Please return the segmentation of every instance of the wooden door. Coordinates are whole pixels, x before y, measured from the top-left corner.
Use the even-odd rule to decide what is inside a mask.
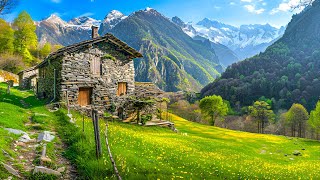
[[[92,88],[79,88],[79,91],[78,102],[80,106],[86,106],[91,104],[91,100]]]
[[[118,85],[117,96],[122,96],[127,94],[127,83],[125,82],[119,82]]]

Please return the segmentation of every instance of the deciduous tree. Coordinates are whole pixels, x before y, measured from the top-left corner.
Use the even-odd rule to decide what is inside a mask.
[[[290,125],[291,125],[292,136],[295,137],[296,131],[297,129],[298,131],[298,137],[303,137],[303,132],[305,129],[306,122],[309,118],[309,114],[303,105],[299,104],[293,104],[291,108],[289,110],[287,114],[287,120]]]
[[[272,112],[271,107],[267,102],[263,101],[257,101],[252,105],[254,106],[250,106],[249,109],[250,116],[252,116],[258,123],[258,133],[264,133],[264,130],[265,126],[269,121],[274,119],[275,115],[273,111]]]
[[[10,13],[15,6],[16,8],[16,6],[18,2],[18,0],[0,0],[0,15],[2,15]]]
[[[308,122],[308,123],[312,129],[317,135],[317,139],[319,139],[318,134],[319,136],[320,130],[320,101],[319,101],[316,106],[316,107],[312,112],[311,110],[310,116]]]
[[[223,100],[221,96],[212,95],[214,96],[209,96],[202,99],[200,102],[199,106],[201,110],[201,113],[208,117],[210,117],[210,123],[213,125],[215,125],[215,120],[220,117],[224,117],[228,112],[228,107],[227,105]]]
[[[27,63],[31,63],[33,59],[32,55],[31,55],[29,50],[32,49],[36,49],[38,44],[37,40],[37,36],[35,32],[36,31],[36,27],[30,15],[25,11],[22,11],[14,21],[13,24],[14,29],[16,30],[14,34],[14,45],[15,51],[22,55]]]
[[[13,45],[14,37],[14,32],[12,28],[10,26],[5,20],[1,19],[0,20],[0,53],[12,53],[14,49]]]

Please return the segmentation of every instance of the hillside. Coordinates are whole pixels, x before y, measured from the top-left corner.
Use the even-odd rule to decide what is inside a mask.
[[[222,77],[218,79],[211,84],[205,87],[202,91],[202,96],[213,94],[217,94],[230,101],[234,106],[238,101],[243,106],[251,105],[256,100],[263,96],[273,100],[274,108],[277,109],[283,108],[288,109],[294,103],[302,103],[309,111],[314,107],[320,96],[320,82],[318,78],[320,75],[320,53],[319,49],[320,35],[319,33],[320,29],[319,21],[320,17],[320,2],[316,1],[313,6],[305,9],[302,13],[293,16],[291,22],[289,23],[284,35],[264,52],[254,57],[233,65],[226,70]]]
[[[234,131],[197,124],[185,120],[174,115],[170,115],[180,133],[175,133],[168,129],[153,127],[144,127],[114,122],[109,122],[109,141],[111,149],[121,175],[125,179],[170,179],[174,178],[201,179],[256,179],[319,179],[320,175],[318,171],[320,167],[319,158],[320,153],[319,149],[320,143],[316,141],[278,136],[256,134]],[[92,122],[91,118],[85,118],[84,134],[82,130],[82,115],[72,112],[76,125],[71,123],[66,115],[67,111],[63,110],[52,113],[48,111],[42,103],[35,99],[31,92],[22,92],[13,88],[10,96],[4,94],[5,85],[1,83],[0,120],[0,126],[36,132],[42,131],[25,126],[31,113],[39,126],[51,131],[58,130],[58,139],[48,146],[48,157],[53,160],[53,164],[49,164],[49,167],[62,167],[59,163],[62,151],[77,167],[78,177],[82,179],[100,179],[113,177],[113,172],[105,145],[104,137],[105,123],[101,120],[101,135],[104,157],[97,162],[95,155],[94,140]],[[23,147],[17,147],[17,151],[10,149],[19,137],[10,134],[1,127],[0,135],[11,138],[1,138],[0,147],[9,153],[12,157],[17,158],[22,155],[28,157],[25,152],[33,151],[33,148]],[[28,161],[24,163],[19,161],[13,167],[23,172],[22,176],[29,176],[28,171],[24,172],[29,163],[37,163],[38,161]],[[9,176],[6,170],[0,164],[0,178],[3,179]],[[0,153],[0,161],[10,164],[10,158]],[[69,146],[62,150],[60,138]],[[294,151],[298,151],[302,154],[298,156],[291,155]],[[36,148],[35,153],[41,153],[41,149]],[[30,105],[25,107],[21,100]],[[66,175],[71,173],[67,171]]]
[[[136,12],[117,24],[111,31],[114,35],[136,49],[144,55],[144,57],[135,61],[136,76],[136,80],[144,82],[152,81],[165,91],[177,91],[181,90],[194,91],[198,90],[212,80],[223,71],[219,61],[214,51],[210,46],[208,47],[202,43],[194,40],[182,31],[182,29],[154,9],[148,9]]]

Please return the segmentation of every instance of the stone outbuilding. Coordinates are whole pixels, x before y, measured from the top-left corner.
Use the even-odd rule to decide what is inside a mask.
[[[22,71],[18,73],[19,79],[19,87],[22,89],[32,89],[36,90],[38,74],[38,70],[35,65],[34,67],[29,68]]]
[[[134,82],[135,73],[133,59],[142,57],[141,54],[111,34],[107,34],[101,37],[97,37],[98,28],[94,27],[92,33],[93,38],[89,40],[65,47],[51,54],[41,63],[37,66],[39,73],[37,92],[38,96],[46,99],[51,102],[58,101],[65,102],[70,108],[85,112],[89,115],[92,109],[114,112],[115,116],[120,114],[124,119],[127,116],[126,105],[129,101],[131,96],[135,96],[135,80]]]

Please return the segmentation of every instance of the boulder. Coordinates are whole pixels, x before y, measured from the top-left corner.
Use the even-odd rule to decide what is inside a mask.
[[[65,167],[61,167],[57,169],[58,172],[63,173],[64,172],[66,168]]]
[[[297,150],[295,150],[292,154],[296,156],[301,156],[301,152]]]
[[[7,171],[11,174],[17,177],[20,177],[18,171],[14,169],[14,168],[9,165],[2,163],[2,164]]]
[[[36,166],[33,172],[33,174],[37,173],[41,173],[50,175],[61,176],[61,173],[57,171],[41,166]]]
[[[29,135],[28,134],[24,134],[17,140],[20,142],[27,143],[33,140],[29,137]]]
[[[52,134],[52,133],[48,131],[44,131],[44,132],[39,134],[37,141],[39,142],[43,141],[50,142],[56,137],[50,134]]]
[[[8,131],[9,131],[9,132],[17,135],[26,134],[27,134],[27,133],[21,130],[9,128],[3,128]]]

